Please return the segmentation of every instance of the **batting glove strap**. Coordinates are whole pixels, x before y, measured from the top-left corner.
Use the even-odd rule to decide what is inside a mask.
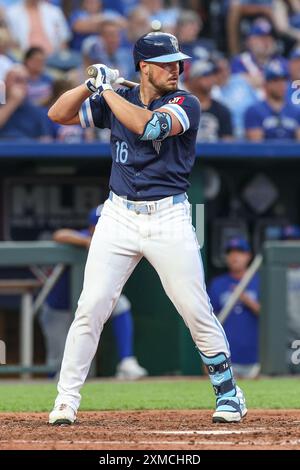
[[[91,93],[95,93],[97,90],[96,86],[95,85],[95,80],[94,78],[90,78],[85,81],[85,85],[87,88]]]

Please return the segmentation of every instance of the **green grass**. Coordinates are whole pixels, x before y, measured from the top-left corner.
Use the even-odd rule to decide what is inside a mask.
[[[209,383],[205,380],[165,380],[161,379],[141,382],[124,383],[116,382],[92,382],[85,385],[82,391],[82,399],[81,410],[127,410],[158,409],[209,409],[214,407],[214,397]],[[249,408],[281,409],[292,408],[300,408],[300,380],[295,378],[278,378],[274,379],[263,379],[251,381],[238,381],[245,392]],[[0,411],[50,411],[56,395],[56,388],[54,383],[6,383],[0,380]]]

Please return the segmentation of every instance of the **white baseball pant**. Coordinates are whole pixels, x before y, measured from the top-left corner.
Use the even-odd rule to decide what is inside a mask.
[[[113,309],[127,280],[143,256],[151,263],[158,273],[165,291],[182,317],[189,330],[196,345],[206,356],[213,356],[221,352],[230,355],[228,343],[223,329],[214,314],[206,291],[202,261],[197,240],[190,216],[190,205],[187,200],[174,205],[172,196],[156,202],[134,202],[135,206],[149,206],[150,213],[139,213],[128,208],[123,198],[113,195],[113,200],[108,199],[105,203],[92,240],[85,269],[84,282],[75,317],[68,333],[58,386],[58,394],[55,404],[68,403],[76,412],[80,403],[80,389],[86,378],[93,358],[96,352],[101,332]]]

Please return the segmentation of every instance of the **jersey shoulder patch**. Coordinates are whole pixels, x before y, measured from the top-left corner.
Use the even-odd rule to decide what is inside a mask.
[[[184,102],[185,98],[184,96],[178,96],[171,98],[168,102],[168,104],[175,104],[180,105]]]

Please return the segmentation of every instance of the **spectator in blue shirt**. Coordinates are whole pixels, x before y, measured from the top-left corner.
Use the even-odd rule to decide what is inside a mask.
[[[212,39],[199,36],[202,29],[203,23],[201,17],[197,12],[190,10],[182,10],[178,19],[176,29],[176,36],[180,45],[180,50],[184,53],[190,56],[193,60],[197,60],[205,58],[209,58],[211,52],[216,49],[216,42]]]
[[[247,109],[258,101],[258,97],[256,91],[242,74],[231,74],[229,61],[224,57],[219,57],[216,63],[217,67],[217,85],[213,88],[212,97],[221,102],[227,106],[231,113],[234,133],[234,136],[239,139],[244,138],[245,134],[244,119],[245,113]]]
[[[110,9],[116,11],[120,14],[127,17],[133,9],[135,9],[140,4],[140,0],[103,0],[103,5],[105,9]]]
[[[7,73],[5,81],[6,89],[6,103],[0,106],[0,139],[30,139],[49,140],[49,134],[48,121],[43,111],[40,107],[33,105],[28,99],[28,74],[24,66],[20,65],[14,65],[12,69]]]
[[[237,56],[234,57],[231,65],[233,74],[239,73],[244,75],[252,86],[259,89],[263,87],[264,80],[263,75],[264,69],[267,64],[276,57],[277,49],[275,38],[274,38],[271,24],[267,20],[260,18],[253,23],[246,40],[246,50]]]
[[[241,22],[244,17],[254,17],[263,16],[272,20],[273,15],[272,6],[273,0],[229,0],[228,20],[227,23],[228,39],[229,49],[231,54],[237,54],[240,49],[240,39],[239,35]]]
[[[121,30],[118,22],[111,20],[107,20],[102,23],[101,31],[98,36],[93,36],[87,39],[83,42],[82,51],[84,56],[89,58],[91,64],[96,63],[103,63],[109,67],[120,71],[120,75],[130,79],[130,78],[136,74],[132,61],[128,61],[128,57],[131,52],[125,47],[121,46]]]
[[[236,375],[245,378],[253,378],[257,376],[259,372],[258,337],[258,329],[259,325],[258,318],[260,310],[259,295],[259,278],[256,273],[229,314],[223,325],[225,331],[230,345],[233,368]],[[210,284],[208,291],[210,299],[216,315],[218,315],[226,303],[233,291],[244,275],[251,258],[250,246],[246,240],[242,238],[235,238],[229,240],[226,246],[226,260],[228,272],[213,279]]]
[[[128,15],[127,19],[128,21],[126,30],[123,31],[122,46],[132,49],[136,41],[142,36],[146,34],[151,31],[151,19],[149,11],[145,8],[141,6],[137,6],[136,8],[132,9]]]
[[[97,34],[101,31],[103,21],[110,19],[119,22],[121,26],[125,26],[125,21],[120,14],[115,11],[107,9],[103,10],[101,0],[82,0],[80,9],[76,9],[70,16],[70,25],[73,33],[73,37],[71,44],[72,49],[80,51],[84,40],[92,35]]]
[[[43,106],[49,99],[52,93],[53,84],[53,80],[51,76],[46,73],[45,69],[46,59],[46,55],[42,49],[38,47],[32,47],[25,52],[24,59],[24,65],[26,68],[29,76],[28,87],[28,99],[34,104]]]
[[[250,107],[247,111],[245,117],[245,126],[248,139],[254,141],[261,141],[267,139],[287,139],[300,140],[300,107],[295,106],[289,101],[287,101],[286,97],[288,78],[288,71],[285,64],[278,60],[273,60],[265,70],[265,81],[266,79],[265,90],[266,96],[265,100]]]

